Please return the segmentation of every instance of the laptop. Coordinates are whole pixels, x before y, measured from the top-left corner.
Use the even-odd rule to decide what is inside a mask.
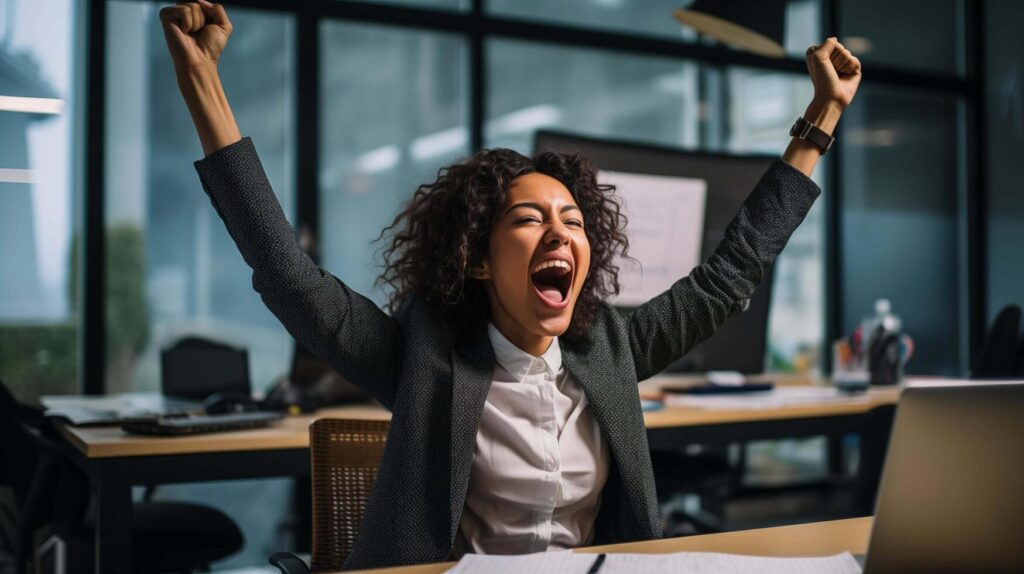
[[[961,386],[913,387],[902,391],[879,491],[874,522],[864,569],[865,574],[888,572],[1024,572],[1024,430],[1024,382],[999,384],[971,383]]]

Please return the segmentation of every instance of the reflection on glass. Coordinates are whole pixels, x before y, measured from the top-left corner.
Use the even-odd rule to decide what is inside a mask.
[[[874,62],[932,72],[965,74],[965,29],[964,0],[844,0],[839,2],[842,42],[866,64]]]
[[[392,28],[329,22],[322,24],[321,113],[320,233],[322,240],[322,265],[354,289],[383,304],[387,296],[373,285],[380,271],[379,245],[371,243],[390,222],[420,184],[434,181],[438,170],[469,152],[467,57],[465,41],[457,36]]]
[[[67,393],[77,391],[79,328],[75,239],[77,200],[72,170],[72,146],[75,119],[73,29],[79,6],[71,0],[10,0],[0,3],[0,27],[0,379],[22,401],[33,402],[42,394]]]
[[[733,153],[765,153],[780,156],[788,143],[788,129],[810,100],[814,89],[807,76],[737,69],[720,70],[674,59],[635,56],[514,41],[489,41],[487,59],[489,81],[485,135],[487,147],[510,147],[526,154],[532,150],[534,133],[541,128],[558,129],[584,135]],[[807,371],[819,363],[823,333],[823,198],[817,202],[776,263],[769,335],[770,369]],[[815,178],[824,172],[822,161]]]
[[[190,116],[180,95],[157,16],[158,2],[114,1],[108,7],[108,29],[120,31],[108,36],[108,74],[106,176],[107,354],[106,391],[159,389],[159,352],[182,336],[197,335],[248,348],[253,387],[261,390],[287,370],[292,351],[292,339],[252,289],[251,274],[204,191],[191,163],[203,156]],[[293,97],[294,18],[289,15],[232,8],[230,14],[235,30],[218,68],[243,135],[252,137],[279,201],[290,218],[294,210],[294,146]]]
[[[694,0],[560,0],[556,2],[545,0],[488,0],[485,4],[487,11],[493,15],[548,22],[554,24],[650,36],[662,39],[673,39],[690,43],[698,41],[713,43],[710,38],[699,38],[696,31],[682,25],[674,19],[673,13],[676,9],[691,5]],[[807,46],[820,41],[820,0],[789,0],[786,5],[784,47],[788,55],[802,58]]]
[[[906,368],[908,373],[951,375],[959,374],[959,307],[958,278],[959,269],[957,208],[959,171],[957,114],[960,103],[954,96],[913,90],[896,90],[864,85],[857,95],[857,102],[844,113],[842,137],[837,139],[843,155],[842,184],[842,305],[844,333],[852,333],[862,318],[872,313],[875,299],[890,298],[893,311],[902,317],[904,330],[916,340],[915,355]]]

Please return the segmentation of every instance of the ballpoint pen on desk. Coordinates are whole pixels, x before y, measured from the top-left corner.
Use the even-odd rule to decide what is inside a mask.
[[[600,569],[605,559],[606,555],[602,553],[597,556],[597,557],[587,572],[587,574],[596,574]]]

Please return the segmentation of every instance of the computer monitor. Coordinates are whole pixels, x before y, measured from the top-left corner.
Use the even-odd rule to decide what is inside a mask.
[[[703,180],[706,185],[705,209],[700,260],[705,261],[714,251],[743,202],[776,157],[765,155],[740,155],[699,152],[669,147],[586,137],[562,132],[541,130],[536,134],[534,151],[549,150],[579,152],[587,157],[601,170],[663,176],[671,176]],[[746,311],[734,316],[718,328],[714,335],[669,367],[669,371],[705,372],[715,370],[734,370],[746,373],[756,373],[764,371],[768,316],[771,296],[772,270],[768,268]]]
[[[164,395],[181,399],[204,400],[213,394],[222,393],[232,393],[244,396],[252,395],[247,350],[199,337],[185,337],[161,352],[161,390]]]

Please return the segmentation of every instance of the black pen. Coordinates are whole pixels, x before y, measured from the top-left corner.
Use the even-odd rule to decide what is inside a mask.
[[[587,574],[596,574],[600,569],[605,559],[606,555],[604,553],[600,553],[589,569]]]

